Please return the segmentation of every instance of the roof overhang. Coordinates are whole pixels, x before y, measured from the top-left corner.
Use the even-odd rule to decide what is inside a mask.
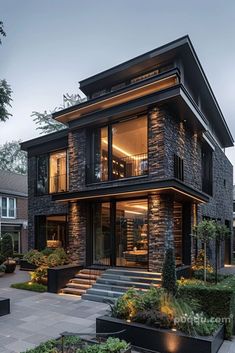
[[[130,184],[115,186],[108,186],[100,188],[94,188],[80,191],[76,192],[70,192],[55,194],[52,195],[52,200],[55,201],[65,202],[66,201],[82,201],[97,200],[101,199],[107,200],[111,198],[120,198],[139,197],[147,195],[149,193],[172,193],[177,200],[185,200],[197,203],[205,203],[209,201],[209,196],[188,186],[181,182],[175,179],[170,180],[152,181],[147,181],[136,184]]]

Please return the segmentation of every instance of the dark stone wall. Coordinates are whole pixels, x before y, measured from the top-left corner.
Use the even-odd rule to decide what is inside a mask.
[[[28,157],[28,217],[28,245],[29,249],[35,248],[35,217],[42,215],[63,215],[68,213],[67,203],[55,202],[51,200],[51,195],[39,196],[35,195],[36,175],[37,168],[36,167],[36,157]]]

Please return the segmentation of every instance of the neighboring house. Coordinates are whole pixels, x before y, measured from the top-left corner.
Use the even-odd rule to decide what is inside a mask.
[[[22,143],[22,149],[28,151],[29,195],[29,248],[38,248],[63,246],[67,249],[72,260],[83,266],[103,267],[110,266],[146,269],[152,271],[162,271],[165,248],[174,246],[177,266],[190,265],[194,259],[197,249],[196,243],[191,235],[193,226],[203,218],[218,219],[232,229],[233,211],[232,189],[233,185],[233,169],[224,152],[225,147],[233,146],[233,139],[188,35],[98,74],[80,82],[80,88],[87,97],[87,101],[54,113],[53,118],[68,125],[68,129]],[[222,263],[231,261],[231,240],[222,248]]]
[[[233,234],[235,234],[235,185],[233,185]],[[233,259],[235,255],[235,243],[233,238]]]
[[[7,233],[11,234],[13,242],[13,248],[15,253],[25,253],[28,249],[28,195],[27,176],[14,173],[6,171],[0,170],[0,234],[3,235]]]

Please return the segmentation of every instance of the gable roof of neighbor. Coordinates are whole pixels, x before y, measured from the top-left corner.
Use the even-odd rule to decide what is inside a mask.
[[[0,170],[0,194],[4,194],[20,196],[25,196],[25,198],[28,194],[27,175],[22,175],[8,171]]]

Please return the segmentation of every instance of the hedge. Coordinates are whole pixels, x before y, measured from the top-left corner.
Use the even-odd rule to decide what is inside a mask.
[[[225,325],[225,338],[230,339],[233,334],[235,309],[235,277],[230,277],[216,285],[192,284],[180,285],[178,289],[178,296],[188,300],[193,299],[198,301],[201,307],[202,311],[206,313],[210,317],[231,318]]]

